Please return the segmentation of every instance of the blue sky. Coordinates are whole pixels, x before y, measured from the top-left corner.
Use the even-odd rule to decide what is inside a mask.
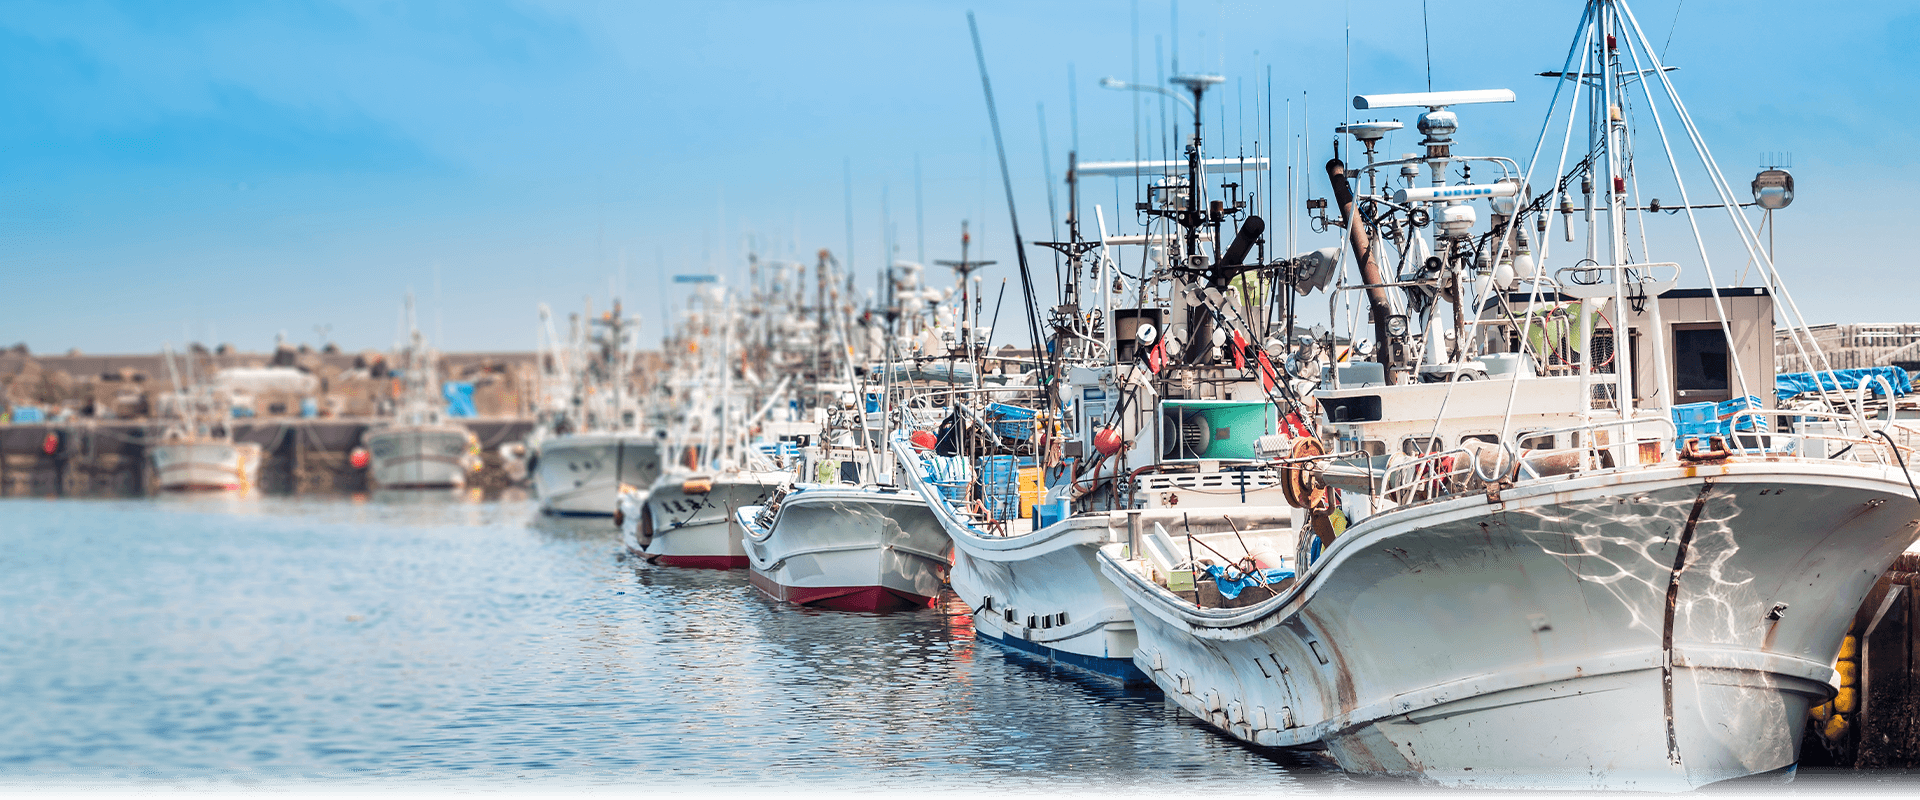
[[[1013,274],[1007,215],[964,15],[976,11],[1000,109],[1026,238],[1047,238],[1047,200],[1038,106],[1044,104],[1051,165],[1061,174],[1073,134],[1085,160],[1129,158],[1134,148],[1133,97],[1097,87],[1100,76],[1138,73],[1148,83],[1177,47],[1181,68],[1227,74],[1214,150],[1250,147],[1271,68],[1276,137],[1310,126],[1311,164],[1321,163],[1352,92],[1420,91],[1427,82],[1421,2],[1257,3],[1192,0],[1169,2],[811,2],[106,2],[0,2],[0,278],[11,301],[0,315],[0,346],[22,340],[38,352],[149,352],[185,337],[264,350],[282,330],[292,342],[318,343],[321,325],[346,349],[390,346],[403,293],[417,293],[424,328],[447,350],[530,349],[538,301],[563,313],[619,290],[655,339],[675,290],[662,276],[689,271],[742,275],[748,242],[769,259],[847,249],[844,174],[853,176],[853,263],[865,287],[882,264],[888,220],[901,257],[919,255],[914,176],[918,163],[926,258],[953,258],[962,218],[1001,266],[986,272],[990,284]],[[1765,151],[1792,151],[1799,199],[1779,217],[1779,263],[1812,321],[1914,321],[1919,285],[1898,204],[1866,201],[1912,182],[1920,116],[1909,81],[1919,66],[1920,12],[1902,3],[1852,3],[1839,15],[1816,3],[1645,0],[1634,5],[1730,178],[1742,187]],[[1441,1],[1431,14],[1434,88],[1514,88],[1520,102],[1464,111],[1461,138],[1479,152],[1526,156],[1553,84],[1532,74],[1559,66],[1581,5],[1573,0]],[[1114,185],[1086,186],[1112,217]],[[1044,276],[1052,263],[1044,251],[1029,251]],[[1306,233],[1302,248],[1335,243]]]

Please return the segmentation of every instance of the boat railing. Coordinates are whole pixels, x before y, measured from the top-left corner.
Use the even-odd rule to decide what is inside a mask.
[[[1482,452],[1492,452],[1504,457],[1505,449],[1483,451],[1478,448],[1457,447],[1421,456],[1409,461],[1389,465],[1379,479],[1379,495],[1397,505],[1405,505],[1450,496],[1459,492],[1470,482],[1470,473],[1484,483],[1498,478],[1503,470],[1495,468],[1492,475],[1480,476]]]
[[[1554,275],[1554,282],[1560,294],[1586,299],[1613,292],[1619,284],[1650,295],[1656,295],[1676,285],[1681,266],[1674,262],[1658,262],[1605,265],[1584,262],[1577,265],[1559,268]]]
[[[1502,444],[1522,472],[1515,477],[1523,480],[1530,461],[1544,453],[1572,450],[1578,457],[1577,474],[1625,467],[1659,464],[1667,458],[1679,436],[1679,426],[1670,415],[1645,415],[1620,419],[1603,420],[1558,428],[1526,431],[1513,442]],[[1568,437],[1569,448],[1520,448],[1517,443],[1545,439],[1558,442],[1564,436]],[[1648,426],[1663,430],[1647,433]],[[1622,432],[1617,438],[1611,434],[1615,429]]]
[[[1446,498],[1479,490],[1502,483],[1516,484],[1536,480],[1657,464],[1666,460],[1678,435],[1678,425],[1668,416],[1642,416],[1598,421],[1552,429],[1527,431],[1515,440],[1499,444],[1485,443],[1448,449],[1390,465],[1381,473],[1375,494],[1398,505]],[[1563,448],[1523,448],[1516,441],[1561,441],[1563,436],[1575,445]]]
[[[1863,463],[1920,465],[1920,430],[1886,419],[1877,429],[1869,421],[1862,431],[1862,421],[1853,415],[1829,411],[1750,408],[1737,412],[1729,418],[1727,451],[1731,454],[1805,458],[1815,460],[1842,460]],[[1791,431],[1784,425],[1765,425],[1763,417],[1791,423]],[[1809,423],[1832,429],[1815,431]],[[1751,420],[1746,426],[1749,430],[1743,429],[1743,420]]]

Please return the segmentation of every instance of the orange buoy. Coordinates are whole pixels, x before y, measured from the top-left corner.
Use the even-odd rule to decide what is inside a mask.
[[[1123,445],[1120,434],[1113,428],[1109,427],[1100,429],[1094,436],[1094,447],[1101,455],[1110,457],[1121,451]]]
[[[933,450],[937,444],[937,438],[933,433],[926,431],[914,431],[909,438],[910,442],[914,447],[925,450]]]
[[[349,462],[352,467],[356,469],[365,469],[370,462],[370,454],[366,448],[362,447],[356,447],[350,451],[349,458]]]

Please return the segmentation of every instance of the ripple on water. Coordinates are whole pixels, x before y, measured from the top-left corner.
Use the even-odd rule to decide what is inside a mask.
[[[434,783],[674,786],[750,785],[1001,790],[1174,786],[1202,780],[1211,790],[1342,787],[1297,758],[1240,745],[1181,715],[1154,694],[1135,693],[975,641],[959,604],[896,614],[843,614],[774,603],[747,585],[744,573],[661,568],[618,555],[618,535],[607,522],[536,519],[526,503],[474,503],[450,497],[402,503],[266,498],[240,503],[0,500],[0,638],[0,746],[0,783]]]

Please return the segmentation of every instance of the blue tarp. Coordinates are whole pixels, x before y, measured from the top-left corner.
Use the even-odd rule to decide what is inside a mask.
[[[473,399],[474,385],[470,382],[462,382],[448,381],[443,384],[443,396],[448,403],[447,412],[448,416],[456,418],[469,418],[476,417],[477,413]]]
[[[1238,579],[1231,579],[1226,576],[1226,569],[1219,565],[1205,566],[1204,573],[1216,583],[1223,598],[1234,599],[1245,589],[1263,583],[1260,579],[1253,575],[1245,575]],[[1294,571],[1279,569],[1268,569],[1263,571],[1266,584],[1276,584],[1286,579],[1294,577]]]
[[[45,421],[45,416],[40,407],[21,405],[11,407],[11,421],[15,423],[40,423]]]
[[[1912,392],[1912,382],[1906,370],[1896,367],[1869,367],[1813,373],[1789,373],[1776,376],[1776,395],[1778,400],[1783,402],[1800,394],[1816,392],[1822,390],[1853,390],[1865,383],[1874,395],[1881,394],[1883,386],[1880,379],[1897,395],[1905,395]],[[1839,386],[1835,385],[1835,376],[1839,381]]]

